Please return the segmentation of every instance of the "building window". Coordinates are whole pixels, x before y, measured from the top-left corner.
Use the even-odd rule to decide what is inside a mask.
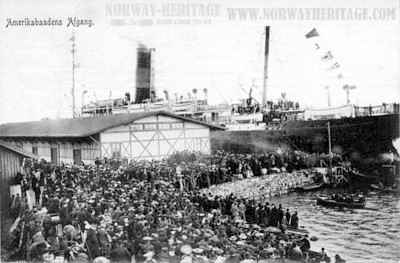
[[[119,143],[113,143],[112,145],[111,143],[111,147],[112,157],[114,159],[120,159],[121,157],[121,144]]]
[[[73,163],[76,165],[80,165],[82,162],[82,154],[81,149],[73,149]]]
[[[159,125],[159,129],[166,130],[172,129],[171,128],[169,123],[160,123]]]
[[[144,124],[144,129],[147,130],[156,130],[157,129],[157,125],[155,124]]]
[[[172,123],[171,125],[171,129],[182,129],[183,127],[183,123]]]
[[[58,148],[54,147],[53,146],[50,150],[51,158],[51,163],[54,164],[58,164],[59,162],[59,153]]]
[[[33,146],[32,148],[32,152],[34,155],[38,155],[38,147],[37,146]]]
[[[131,129],[134,131],[139,131],[143,130],[143,124],[134,124],[136,125],[131,125]]]

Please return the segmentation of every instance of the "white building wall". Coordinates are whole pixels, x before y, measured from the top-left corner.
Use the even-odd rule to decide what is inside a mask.
[[[107,130],[100,134],[101,148],[102,157],[112,158],[117,157],[132,159],[161,159],[167,157],[175,152],[185,150],[205,153],[210,154],[210,130],[208,126],[202,125],[181,120],[176,118],[161,116],[152,116],[141,119],[134,122],[129,125],[121,126]]]

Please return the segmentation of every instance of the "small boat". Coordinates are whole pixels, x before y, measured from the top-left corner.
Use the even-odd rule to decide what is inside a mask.
[[[314,184],[305,185],[307,186],[296,187],[295,190],[299,192],[305,192],[312,191],[320,189],[324,186],[324,183],[312,183]]]
[[[370,183],[379,181],[379,177],[377,176],[371,175],[367,175],[355,170],[352,170],[351,173],[351,178],[356,181],[366,183]]]
[[[397,189],[386,187],[380,186],[382,185],[375,184],[371,184],[370,187],[375,190],[386,193],[400,193],[400,191]]]
[[[312,261],[310,262],[321,262],[322,254],[319,252],[311,250],[308,251],[309,257]],[[324,260],[324,262],[331,262],[331,258],[327,256],[326,257]]]
[[[320,205],[328,207],[338,207],[357,208],[364,208],[365,206],[365,201],[360,201],[346,202],[342,202],[338,201],[325,197],[318,196],[317,199],[317,204]]]
[[[303,235],[308,235],[309,233],[310,232],[303,228],[294,228],[290,226],[288,226],[286,230],[287,233],[297,234],[300,235],[305,236]]]

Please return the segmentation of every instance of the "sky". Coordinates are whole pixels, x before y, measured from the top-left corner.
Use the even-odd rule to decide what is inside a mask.
[[[44,118],[64,118],[72,116],[72,80],[71,35],[75,33],[76,45],[76,86],[75,93],[77,106],[97,99],[118,98],[128,91],[134,94],[136,62],[136,49],[139,43],[155,49],[154,58],[155,88],[161,97],[163,90],[185,95],[195,87],[199,90],[208,89],[210,103],[231,103],[245,97],[251,86],[254,90],[253,95],[260,101],[263,83],[265,26],[270,25],[270,47],[269,51],[267,93],[268,99],[277,100],[283,92],[291,99],[308,108],[327,108],[327,85],[330,93],[332,106],[345,105],[346,95],[342,88],[345,84],[357,86],[350,94],[351,102],[360,105],[378,105],[384,102],[400,102],[400,4],[399,0],[369,1],[304,1],[220,1],[134,1],[124,0],[52,1],[4,0],[0,3],[0,123],[37,120]],[[303,10],[307,8],[365,8],[372,13],[376,10],[395,9],[394,17],[370,20],[274,19],[229,19],[228,8],[253,8],[261,11],[290,8]],[[154,6],[158,10],[177,3],[191,7],[195,5],[218,7],[218,16],[213,16],[212,11],[201,17],[191,15],[171,16],[159,12],[154,15],[142,13]],[[62,19],[63,26],[7,26],[7,19],[49,19]],[[141,13],[121,15],[106,8],[122,6],[121,5],[141,6]],[[66,27],[69,16],[93,20],[94,26]],[[127,23],[152,20],[153,25],[115,25],[116,18]],[[305,34],[315,27],[319,33],[318,37],[306,39]],[[334,58],[324,62],[321,58],[329,50]],[[335,61],[341,66],[333,70],[327,70]],[[342,73],[342,80],[336,77]],[[187,21],[191,24],[180,24]]]

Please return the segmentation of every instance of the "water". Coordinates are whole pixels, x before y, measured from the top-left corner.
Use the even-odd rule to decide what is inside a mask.
[[[319,241],[311,242],[311,249],[319,251],[323,246],[332,260],[336,253],[349,262],[400,262],[400,199],[399,195],[368,192],[365,195],[367,200],[365,209],[328,208],[317,205],[315,199],[317,194],[329,194],[333,192],[332,190],[326,190],[322,192],[304,193],[295,193],[282,197],[277,197],[270,200],[274,203],[281,203],[285,209],[289,207],[290,211],[297,210],[300,218],[300,226],[303,226],[310,232],[310,236],[317,236]]]

